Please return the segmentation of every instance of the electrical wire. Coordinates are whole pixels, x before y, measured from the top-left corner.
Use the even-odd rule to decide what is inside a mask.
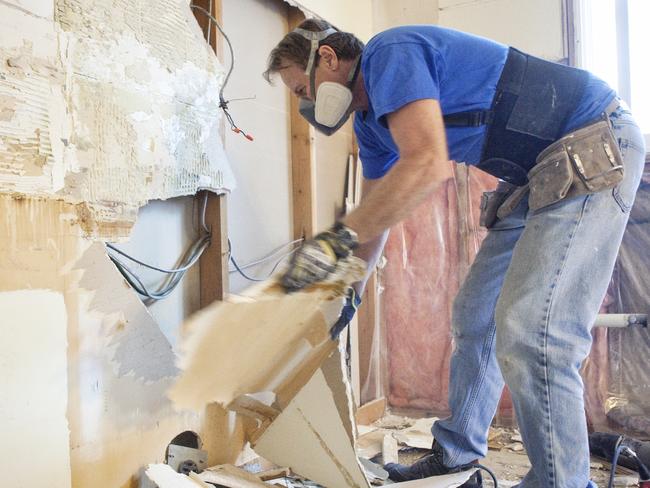
[[[228,256],[230,261],[236,269],[230,272],[237,272],[244,278],[249,281],[255,282],[259,282],[264,281],[273,275],[273,274],[284,259],[294,253],[297,249],[294,249],[284,255],[277,261],[269,272],[263,277],[253,277],[244,272],[245,267],[241,267],[237,262],[232,254],[232,245],[230,239],[228,241]],[[250,263],[245,266],[249,267],[255,265],[254,263]],[[284,247],[297,241],[292,241],[292,242],[282,246]],[[297,242],[303,241],[300,238]]]
[[[235,63],[235,58],[233,46],[229,38],[224,31],[220,24],[211,12],[200,6],[196,5],[192,2],[189,7],[199,12],[208,17],[210,27],[213,22],[226,41],[229,50],[231,63],[219,92],[219,106],[223,111],[232,131],[236,133],[240,134],[250,141],[254,140],[253,136],[249,134],[239,127],[238,127],[229,111],[228,107],[229,101],[226,100],[224,96],[224,91],[234,69]],[[208,36],[208,44],[210,44],[210,36]]]
[[[109,253],[110,258],[132,288],[141,295],[155,301],[165,298],[171,294],[181,281],[191,266],[185,265],[180,268],[176,271],[169,273],[167,280],[160,288],[155,291],[150,291],[144,284],[134,271],[125,263],[113,255]],[[183,262],[195,264],[203,252],[210,245],[210,236],[204,235],[194,242],[186,252],[183,257]],[[124,253],[120,253],[131,259],[133,258]],[[153,269],[153,267],[145,263],[146,267]]]
[[[301,243],[304,239],[301,238],[291,241],[276,248],[269,253],[265,256],[255,261],[240,266],[240,268],[244,270],[264,263],[274,258],[283,251],[286,247],[293,245],[297,243]],[[281,255],[280,260],[294,253],[297,249],[293,249]],[[235,270],[230,270],[230,272],[238,272]]]
[[[482,470],[486,471],[490,476],[492,479],[495,488],[498,488],[498,482],[495,474],[492,470],[485,466],[481,464],[477,463],[473,463],[469,465],[469,466]]]
[[[611,466],[610,476],[608,484],[608,488],[613,488],[616,468],[618,463],[618,459],[620,454],[625,447],[626,446],[622,446],[623,436],[619,436],[616,442],[613,456],[611,461],[612,467]]]
[[[199,237],[192,243],[181,257],[179,266],[175,268],[165,268],[152,265],[134,257],[110,243],[106,243],[109,257],[121,273],[127,282],[138,294],[154,301],[160,300],[170,295],[182,280],[189,269],[194,266],[211,241],[211,233],[205,221],[209,193],[205,192],[199,216]],[[169,275],[156,291],[149,290],[133,269],[116,255],[122,256],[132,262],[152,270]]]

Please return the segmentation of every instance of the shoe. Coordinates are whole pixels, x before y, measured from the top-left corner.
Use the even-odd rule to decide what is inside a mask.
[[[410,466],[393,463],[386,464],[384,468],[389,474],[389,478],[393,481],[397,482],[408,481],[455,473],[471,468],[467,465],[450,468],[443,464],[443,452],[440,445],[434,442],[431,453],[426,455],[411,465]],[[467,488],[478,488],[482,487],[482,480],[481,473],[478,471],[472,475],[468,481],[461,486]]]

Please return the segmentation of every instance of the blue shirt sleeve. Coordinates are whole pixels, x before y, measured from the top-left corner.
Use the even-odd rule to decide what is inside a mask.
[[[365,56],[362,61],[364,80],[368,96],[371,102],[377,122],[387,128],[386,115],[395,111],[407,104],[420,99],[440,99],[440,83],[439,76],[442,60],[436,50],[424,44],[415,42],[401,42],[378,46]]]
[[[355,113],[354,126],[355,133],[359,147],[359,155],[362,165],[364,179],[377,179],[383,177],[398,158],[397,154],[380,144],[377,137],[367,125],[363,121],[360,113]]]

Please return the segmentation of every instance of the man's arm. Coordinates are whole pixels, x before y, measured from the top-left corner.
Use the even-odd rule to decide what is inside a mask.
[[[443,118],[439,102],[431,99],[423,99],[408,104],[388,115],[388,125],[392,136],[399,150],[400,158],[389,172],[374,185],[371,191],[362,201],[360,205],[343,219],[343,223],[355,231],[361,244],[369,243],[380,237],[384,231],[405,218],[443,182],[451,178],[453,173],[449,163]],[[358,250],[354,255],[361,256]]]
[[[363,243],[354,251],[354,255],[364,260],[367,264],[367,271],[362,280],[354,284],[353,286],[358,296],[362,297],[366,284],[380,257],[388,236],[388,230],[384,230],[381,234],[369,241]],[[377,179],[370,180],[364,178],[362,186],[362,194],[361,205],[366,200],[373,189],[378,185],[381,180]]]

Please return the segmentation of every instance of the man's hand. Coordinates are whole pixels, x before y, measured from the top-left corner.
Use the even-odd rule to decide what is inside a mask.
[[[285,289],[290,292],[299,290],[308,285],[321,281],[336,269],[336,265],[339,260],[348,257],[358,244],[356,233],[352,230],[339,222],[327,231],[321,233],[304,243],[297,251],[292,258],[289,267],[281,281]]]
[[[353,318],[361,303],[361,297],[357,294],[355,289],[351,287],[347,296],[345,304],[341,311],[340,315],[337,321],[330,330],[330,332],[332,339],[336,339],[345,328],[349,325]]]

